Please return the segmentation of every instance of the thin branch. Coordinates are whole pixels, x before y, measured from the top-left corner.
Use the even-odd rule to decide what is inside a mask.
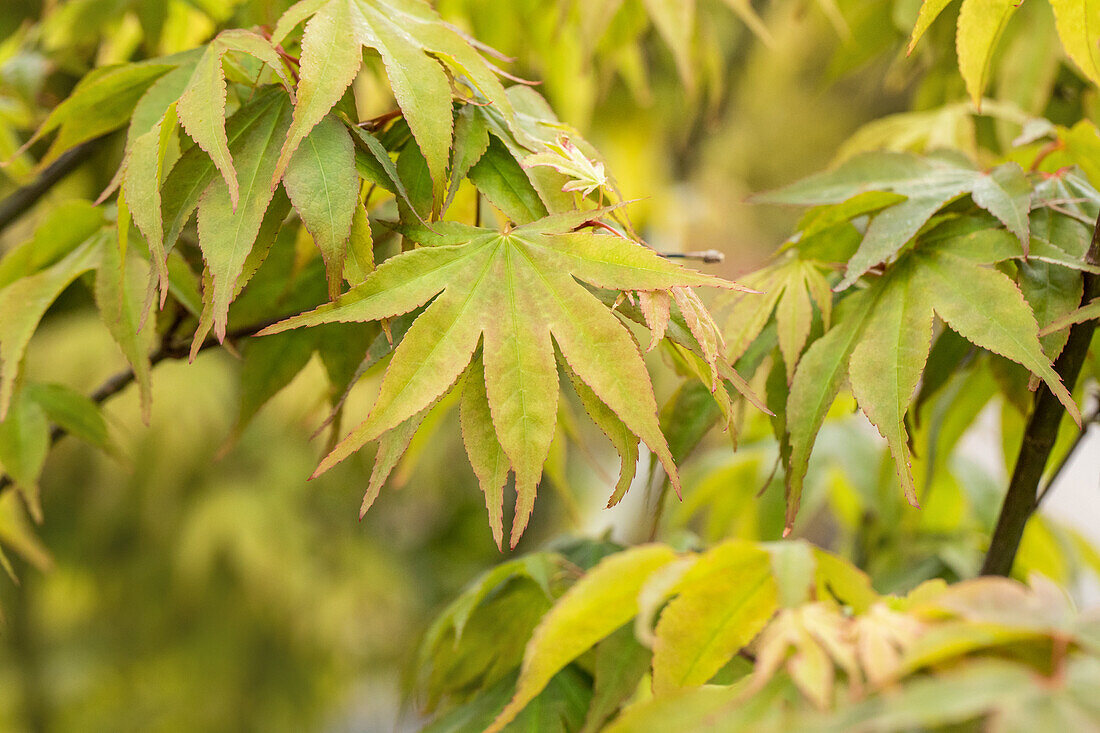
[[[681,253],[673,252],[659,252],[657,253],[666,258],[692,260],[699,261],[709,264],[720,263],[724,261],[724,255],[721,251],[710,249],[712,250],[685,252]]]
[[[17,190],[0,202],[0,231],[2,231],[25,214],[51,189],[91,157],[105,136],[86,142],[64,153],[53,163],[32,183]]]
[[[1034,400],[1035,406],[1026,426],[1021,446],[981,574],[1007,576],[1011,571],[1026,524],[1038,506],[1038,489],[1057,435],[1064,408],[1044,384],[1036,393]],[[1095,319],[1076,324],[1071,328],[1068,340],[1054,367],[1068,390],[1073,390],[1088,352],[1096,326]],[[1082,305],[1100,296],[1100,275],[1085,272]],[[1100,217],[1098,217],[1086,260],[1091,264],[1100,264]]]
[[[115,374],[102,383],[89,397],[97,405],[102,404],[122,391],[135,381],[136,376],[134,370],[130,369]],[[163,361],[185,359],[190,356],[190,344],[185,342],[177,342],[173,340],[175,328],[170,328],[160,346],[150,354],[150,365],[154,366]],[[253,336],[265,328],[284,319],[284,317],[258,323],[226,334],[226,341],[232,341]],[[59,426],[53,426],[50,432],[50,446],[54,445],[67,435],[68,431]],[[13,480],[7,473],[0,476],[0,496],[13,486]],[[200,346],[199,351],[203,351],[223,345],[216,338],[210,337]]]

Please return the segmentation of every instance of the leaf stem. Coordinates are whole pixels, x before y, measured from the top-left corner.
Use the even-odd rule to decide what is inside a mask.
[[[1058,432],[1064,408],[1045,385],[1039,387],[1034,399],[1034,408],[1026,426],[1021,446],[981,574],[1007,576],[1011,571],[1026,524],[1036,509],[1041,496],[1037,493]],[[1096,320],[1076,324],[1071,328],[1067,344],[1053,366],[1069,390],[1073,390],[1088,352],[1096,327]],[[1100,275],[1085,272],[1082,305],[1100,296]],[[1098,217],[1086,261],[1092,264],[1100,264],[1100,217]]]

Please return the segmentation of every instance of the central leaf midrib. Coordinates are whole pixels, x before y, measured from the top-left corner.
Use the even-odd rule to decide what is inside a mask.
[[[263,144],[259,149],[248,185],[245,189],[239,189],[243,192],[247,191],[247,196],[239,196],[238,201],[251,199],[259,176],[259,172],[264,163],[264,158],[282,118],[284,113],[271,118],[271,125]],[[248,212],[243,210],[245,203],[238,203],[238,212],[231,252],[234,261],[238,258],[241,238],[241,231]],[[272,195],[268,195],[267,202],[269,203]],[[233,284],[226,284],[231,288]]]
[[[530,419],[527,410],[524,371],[521,366],[522,358],[520,346],[519,331],[519,315],[516,298],[514,276],[512,265],[512,252],[515,246],[508,244],[504,244],[505,279],[512,317],[513,334],[511,340],[514,347],[519,396],[521,409],[521,416],[520,420],[523,424],[524,444],[528,445],[532,442],[528,439],[528,424]]]
[[[697,652],[678,682],[680,686],[684,686],[685,681],[698,664],[705,651],[711,647],[721,631],[729,623],[731,618],[749,602],[766,583],[770,576],[766,571],[758,575],[757,582],[752,585],[751,591],[743,596],[738,603],[732,604],[728,613],[723,616],[720,622],[707,637],[704,643]]]

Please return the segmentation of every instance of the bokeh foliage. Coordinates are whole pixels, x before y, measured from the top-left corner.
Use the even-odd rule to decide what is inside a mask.
[[[17,190],[70,147],[118,128],[28,214],[1,232],[0,282],[53,281],[36,336],[3,333],[5,424],[0,461],[27,501],[8,490],[0,501],[0,542],[21,584],[0,587],[6,624],[0,667],[0,724],[13,729],[390,729],[396,715],[416,729],[430,713],[443,730],[483,730],[517,693],[514,726],[593,731],[630,702],[610,729],[816,729],[1074,725],[1095,721],[1096,627],[1057,591],[1100,569],[1100,557],[1082,536],[1041,516],[1031,520],[1013,572],[1032,589],[1003,580],[942,586],[976,574],[1004,493],[996,478],[957,449],[981,414],[996,414],[1010,470],[1032,405],[1028,370],[1060,386],[1050,368],[1080,302],[1091,229],[1100,202],[1095,74],[1076,32],[1054,16],[1090,3],[1003,5],[1003,34],[984,33],[972,0],[945,9],[907,56],[913,27],[935,15],[908,1],[736,2],[440,0],[434,7],[456,27],[506,54],[509,92],[463,84],[453,144],[440,138],[441,115],[389,113],[440,103],[438,68],[475,82],[482,72],[430,35],[412,39],[431,69],[394,86],[394,59],[369,51],[348,93],[329,76],[332,111],[307,112],[296,70],[302,28],[277,26],[287,1],[71,0],[9,3],[0,30],[0,197]],[[665,326],[657,289],[694,283],[606,281],[634,296],[603,295],[641,346],[664,327],[669,338],[646,356],[671,460],[684,469],[682,503],[645,453],[635,475],[639,439],[565,365],[550,364],[563,393],[542,432],[543,490],[518,556],[499,557],[485,521],[485,477],[466,469],[459,393],[423,393],[397,435],[307,484],[304,479],[385,390],[388,345],[410,326],[401,318],[235,339],[365,281],[378,263],[449,232],[431,225],[446,199],[452,218],[491,225],[647,196],[607,222],[666,253],[718,249],[728,257],[714,272],[767,292],[709,299],[718,321],[709,329],[704,303],[677,298]],[[350,152],[356,168],[348,263],[334,267],[342,236],[306,200],[318,182],[304,166],[251,217],[260,256],[219,263],[212,243],[240,219],[231,195],[252,154],[233,137],[258,121],[282,135],[309,114],[320,120],[318,170]],[[225,189],[224,206],[199,203],[199,226],[148,214],[173,193],[174,163]],[[877,328],[915,340],[897,347],[911,383],[881,385]],[[121,78],[85,107],[61,104],[93,70],[125,63]],[[129,367],[137,385],[99,409],[82,397]],[[1095,346],[1065,402],[1085,405],[1100,373]],[[722,640],[699,669],[681,664],[711,622]],[[257,176],[292,162],[281,137],[255,156]],[[214,123],[223,55],[230,118],[224,148]],[[3,324],[27,318],[26,297],[8,289]],[[953,278],[960,292],[984,282],[977,306],[943,297]],[[168,304],[137,329],[155,281]],[[122,198],[92,206],[122,164]],[[1070,452],[1079,431],[1063,420],[1054,458]],[[389,482],[361,524],[354,517],[369,476],[371,500]],[[205,88],[185,102],[192,68],[206,64]],[[158,225],[181,242],[159,265]],[[219,281],[236,268],[251,280],[239,296]],[[763,202],[814,206],[805,213],[742,201],[764,189]],[[51,423],[75,435],[47,456]],[[154,85],[163,96],[129,120],[134,104]],[[859,406],[891,444],[888,450],[853,413]],[[633,485],[632,498],[610,516],[599,509]],[[43,122],[60,132],[21,149]],[[798,541],[772,545],[788,529],[835,554]],[[364,1],[375,13],[419,4]],[[741,396],[759,393],[772,417]],[[286,49],[260,43],[271,28]],[[247,39],[218,31],[256,27]],[[489,572],[448,607],[463,584]],[[828,173],[782,188],[830,164]]]

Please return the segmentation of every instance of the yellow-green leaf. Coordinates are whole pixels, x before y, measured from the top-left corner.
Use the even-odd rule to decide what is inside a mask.
[[[992,58],[998,42],[1017,4],[1016,0],[963,0],[959,15],[956,40],[959,68],[972,101],[980,109],[984,91],[988,82]]]
[[[746,542],[735,540],[718,546],[702,555],[678,583],[679,595],[665,607],[657,624],[653,663],[654,694],[662,695],[684,687],[704,684],[762,629],[778,607],[778,589],[772,573],[771,557],[766,550]]]
[[[591,570],[566,593],[541,621],[526,649],[515,695],[485,733],[499,732],[540,692],[555,674],[592,646],[609,635],[632,618],[638,611],[637,596],[646,579],[655,571],[675,559],[675,553],[666,545],[641,545],[608,557]]]
[[[1051,0],[1050,4],[1054,11],[1058,33],[1067,54],[1084,74],[1095,84],[1100,85],[1100,3],[1096,0]]]

